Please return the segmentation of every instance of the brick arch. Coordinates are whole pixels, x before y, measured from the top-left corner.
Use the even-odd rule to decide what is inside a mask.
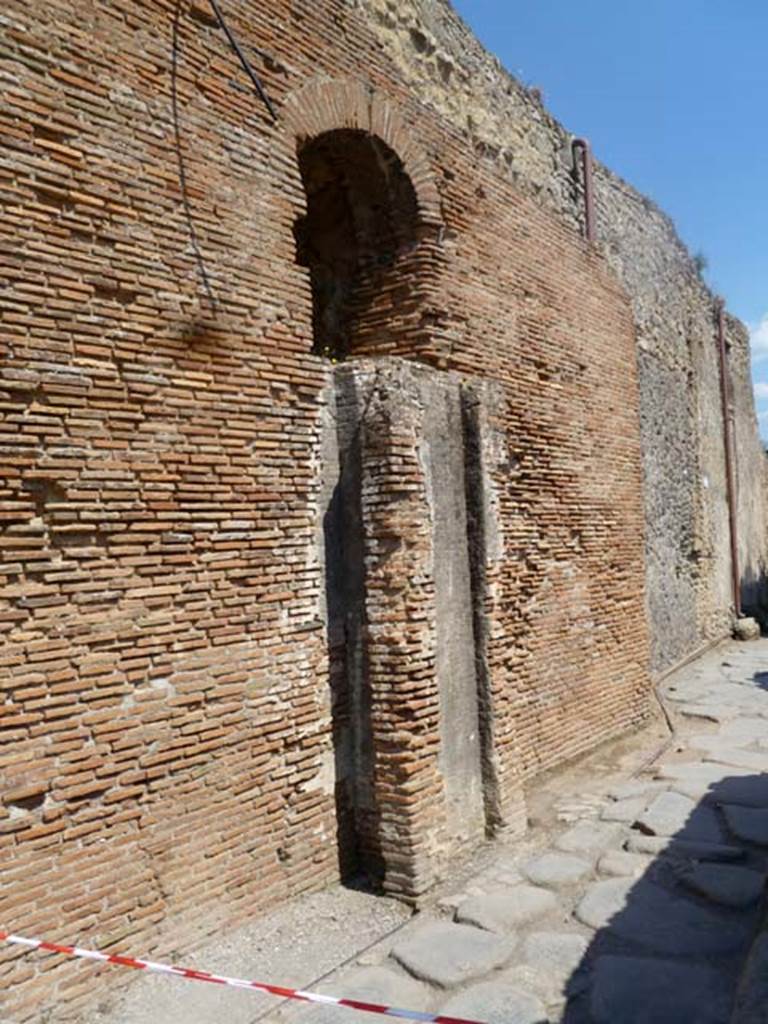
[[[287,129],[299,142],[337,129],[354,129],[366,131],[384,141],[398,156],[415,192],[421,222],[437,226],[443,224],[440,199],[427,155],[413,135],[393,101],[359,80],[328,80],[314,81],[289,95],[283,107],[282,118]]]

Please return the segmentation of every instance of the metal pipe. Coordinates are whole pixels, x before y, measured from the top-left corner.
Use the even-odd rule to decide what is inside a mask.
[[[581,149],[582,174],[583,180],[585,207],[585,237],[588,242],[595,242],[595,232],[593,176],[593,164],[590,144],[584,137],[574,137],[571,146],[574,163],[574,172],[577,165],[577,158],[576,151]]]
[[[720,369],[721,398],[723,425],[723,437],[726,483],[726,493],[728,506],[733,598],[734,611],[736,618],[741,617],[740,578],[738,547],[738,535],[736,491],[734,467],[735,455],[733,451],[730,411],[730,384],[727,365],[727,354],[725,336],[725,322],[724,303],[722,299],[717,299],[716,316]]]

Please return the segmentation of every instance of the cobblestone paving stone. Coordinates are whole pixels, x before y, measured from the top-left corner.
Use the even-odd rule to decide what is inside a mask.
[[[743,859],[745,855],[743,848],[739,846],[699,842],[671,837],[660,837],[641,834],[631,834],[625,843],[626,851],[657,856],[675,856],[679,858],[686,857],[693,860],[718,861],[730,861]]]
[[[576,909],[577,920],[595,929],[606,929],[617,936],[652,952],[704,957],[735,952],[744,947],[749,937],[742,921],[730,921],[710,909],[698,905],[683,895],[671,892],[665,887],[643,878],[638,881],[633,879],[615,879],[598,882],[589,888]]]
[[[731,766],[745,768],[756,773],[763,773],[768,771],[768,753],[759,751],[737,749],[724,751],[717,755],[712,753],[708,754],[705,760],[710,761],[716,760]]]
[[[768,846],[768,810],[737,806],[725,805],[723,809],[728,826],[735,836],[740,839],[763,846]]]
[[[652,861],[651,857],[642,854],[621,850],[612,850],[603,855],[598,864],[598,872],[603,875],[622,877],[639,877],[647,871]]]
[[[698,806],[691,798],[675,792],[663,792],[656,797],[644,813],[640,815],[635,824],[637,829],[647,834],[714,843],[722,842],[723,837],[716,811],[712,808],[705,806]]]
[[[496,889],[487,894],[473,897],[461,903],[456,912],[457,921],[469,923],[483,929],[504,934],[512,933],[522,925],[541,917],[557,907],[557,897],[546,889],[520,884],[507,889]]]
[[[316,992],[333,995],[340,985],[346,997],[387,1005],[402,1005],[410,1009],[428,1011],[435,1002],[434,992],[429,986],[406,975],[393,964],[358,968],[336,977],[330,982],[325,982],[316,986]],[[315,1006],[302,1017],[302,1024],[355,1024],[371,1024],[372,1018],[368,1012],[349,1010],[341,1021],[338,1006]]]
[[[585,821],[577,824],[556,840],[555,845],[558,850],[586,856],[591,856],[595,859],[607,849],[615,844],[622,834],[622,826],[618,823]]]
[[[645,812],[650,798],[648,793],[638,796],[630,797],[613,802],[603,809],[600,816],[602,821],[631,823]]]
[[[397,944],[392,951],[392,957],[415,977],[442,988],[450,988],[479,977],[500,966],[511,958],[515,941],[469,925],[435,922],[424,927]]]
[[[729,988],[720,972],[705,966],[620,956],[602,956],[597,959],[594,970],[594,982],[591,993],[590,1006],[595,1024],[688,1024],[720,1024],[728,1020],[732,998]]]
[[[539,1024],[546,1019],[547,1013],[545,1006],[538,998],[508,983],[491,981],[479,984],[454,997],[440,1009],[443,1014],[468,1019],[475,1019],[479,1017],[488,1024]]]
[[[582,962],[588,948],[588,940],[581,934],[557,932],[535,932],[528,936],[523,945],[523,955],[528,966],[542,972],[556,989],[561,989]]]
[[[725,864],[693,863],[679,876],[685,885],[706,898],[723,905],[738,908],[747,907],[755,903],[763,893],[765,886],[765,878],[762,872],[742,867]]]
[[[544,854],[524,864],[522,870],[529,881],[537,885],[553,888],[563,888],[581,881],[590,875],[592,871],[591,863],[573,855],[557,852],[551,852]]]

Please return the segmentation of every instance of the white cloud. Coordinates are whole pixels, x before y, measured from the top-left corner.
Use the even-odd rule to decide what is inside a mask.
[[[760,361],[768,358],[768,313],[765,313],[758,324],[753,324],[749,325],[750,333],[750,341],[752,357],[755,361]],[[763,395],[760,397],[768,397],[768,395]]]
[[[754,381],[754,393],[757,399],[768,399],[768,381]]]

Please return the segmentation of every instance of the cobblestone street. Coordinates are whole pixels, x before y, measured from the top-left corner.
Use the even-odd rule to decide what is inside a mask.
[[[589,789],[578,766],[562,774],[548,808],[523,841],[487,845],[473,867],[445,884],[432,902],[398,927],[394,911],[395,931],[360,954],[348,956],[347,965],[310,986],[320,973],[312,961],[314,947],[327,950],[321,924],[293,978],[265,978],[263,965],[254,955],[237,965],[256,978],[300,984],[328,993],[500,1024],[635,1024],[691,1021],[697,1024],[751,1024],[765,1020],[766,943],[760,939],[768,837],[768,640],[725,645],[672,676],[662,689],[676,732],[659,754],[659,736],[643,737],[649,751],[636,749],[606,765],[606,750],[590,758]],[[334,1007],[306,1007],[284,1003],[275,1008],[260,996],[257,1011],[246,993],[199,993],[193,985],[156,979],[136,984],[121,1005],[101,1019],[112,1024],[237,1021],[361,1024],[372,1016]],[[354,909],[345,923],[346,942],[354,942],[358,921]],[[202,950],[199,965],[216,968]],[[391,901],[380,901],[382,912],[393,914]],[[158,1013],[158,999],[168,1005],[168,1016]],[[531,795],[532,815],[538,814],[535,793]],[[369,906],[376,898],[354,894]],[[229,944],[243,953],[235,935]],[[345,899],[342,889],[328,898]]]

